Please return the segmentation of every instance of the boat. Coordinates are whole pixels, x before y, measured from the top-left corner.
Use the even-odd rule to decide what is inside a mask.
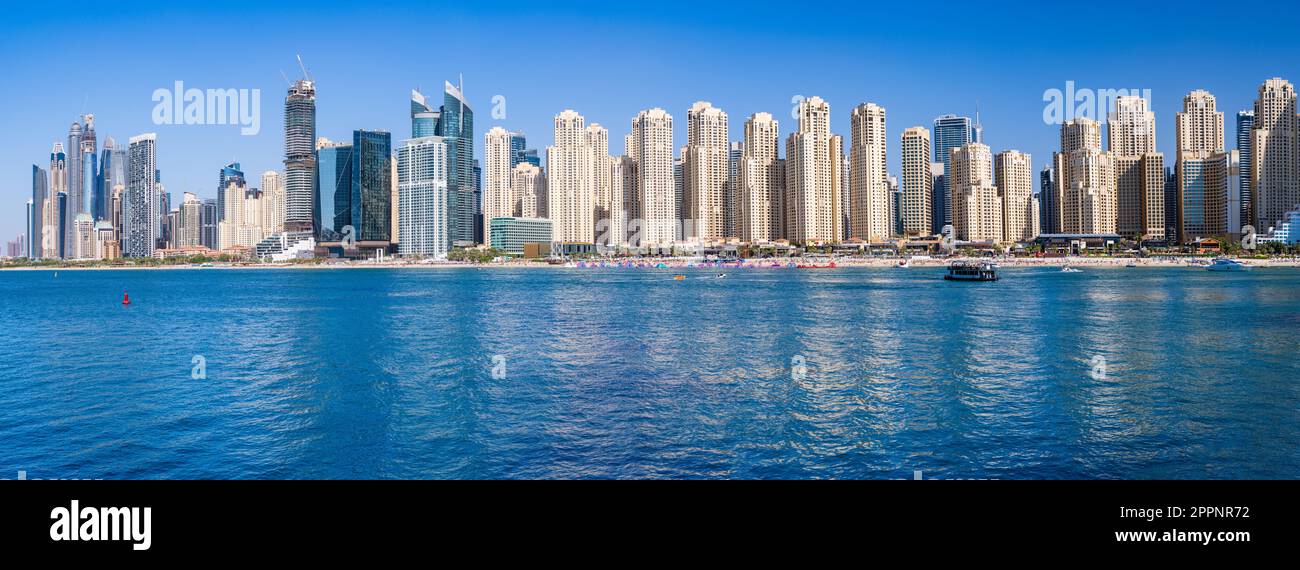
[[[679,281],[684,280],[687,278],[683,275],[674,275],[673,279]]]
[[[986,262],[966,262],[955,262],[949,265],[948,272],[944,277],[945,280],[956,281],[977,281],[984,282],[997,281],[999,278],[996,271],[996,267],[992,263]]]
[[[904,259],[898,263],[897,267],[900,268],[906,269],[911,267],[910,263],[911,259]]]
[[[1205,268],[1209,271],[1245,271],[1250,269],[1250,266],[1239,261],[1225,257],[1221,257],[1214,260]]]
[[[1068,266],[1062,266],[1061,271],[1063,273],[1081,273],[1082,270]]]

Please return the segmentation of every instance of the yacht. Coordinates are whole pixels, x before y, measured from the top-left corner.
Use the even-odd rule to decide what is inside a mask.
[[[1250,266],[1239,261],[1225,257],[1217,258],[1205,268],[1210,271],[1245,271],[1251,268]]]

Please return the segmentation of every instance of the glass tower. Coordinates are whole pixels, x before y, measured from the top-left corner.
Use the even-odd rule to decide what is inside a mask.
[[[352,162],[353,158],[352,145],[344,143],[336,144],[331,143],[322,146],[318,151],[318,179],[317,183],[318,195],[315,201],[315,213],[314,217],[317,237],[320,241],[334,242],[342,239],[346,226],[352,225]]]
[[[315,119],[316,111],[314,82],[307,79],[297,80],[289,89],[285,101],[284,123],[285,169],[285,230],[291,232],[309,232],[313,230],[316,169],[315,142]]]
[[[442,137],[447,146],[448,221],[448,235],[453,244],[467,245],[476,243],[476,194],[474,170],[474,142],[473,113],[460,88],[446,81],[444,92],[444,102],[439,117],[437,135]]]
[[[1240,159],[1239,171],[1240,189],[1240,225],[1251,225],[1254,221],[1251,215],[1253,211],[1251,179],[1252,175],[1252,140],[1255,115],[1253,111],[1239,111],[1236,117],[1236,126],[1237,148]],[[1258,232],[1262,228],[1256,228]]]
[[[391,223],[392,169],[391,135],[385,131],[373,131],[359,130],[354,132],[352,152],[350,215],[357,242],[390,242],[392,233]]]
[[[948,114],[934,119],[933,142],[934,161],[943,163],[945,176],[939,181],[937,180],[933,190],[933,228],[936,233],[940,232],[944,226],[952,224],[950,192],[948,181],[951,177],[951,167],[950,150],[974,142],[975,131],[970,118]]]

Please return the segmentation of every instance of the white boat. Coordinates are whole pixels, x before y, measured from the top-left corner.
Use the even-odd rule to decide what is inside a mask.
[[[1080,273],[1083,271],[1069,266],[1063,266],[1060,272],[1067,273]]]
[[[910,268],[910,264],[911,260],[909,259],[905,259],[901,261],[900,261],[897,266],[899,268]]]
[[[1217,258],[1205,268],[1210,271],[1245,271],[1250,269],[1250,266],[1239,261],[1224,257]]]

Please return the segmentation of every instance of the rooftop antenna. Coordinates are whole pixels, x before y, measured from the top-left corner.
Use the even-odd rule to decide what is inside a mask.
[[[975,143],[982,143],[982,123],[980,119],[980,105],[977,99],[977,107],[975,127]]]
[[[300,54],[298,54],[297,57],[298,62],[303,73],[304,79],[311,81],[310,76],[304,64]]]

